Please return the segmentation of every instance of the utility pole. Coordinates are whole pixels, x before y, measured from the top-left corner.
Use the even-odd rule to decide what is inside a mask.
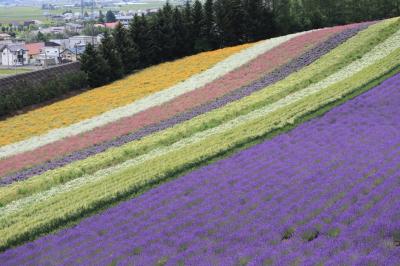
[[[81,17],[83,20],[84,14],[84,0],[81,0]]]
[[[94,0],[92,0],[91,11],[92,27],[92,44],[94,47],[94,26],[95,22],[94,9]]]
[[[77,62],[78,60],[78,56],[77,58],[78,53],[77,48],[77,44],[76,42],[74,46],[75,48],[75,58]]]
[[[96,19],[95,18],[94,13],[94,0],[92,0],[91,10],[92,20]]]

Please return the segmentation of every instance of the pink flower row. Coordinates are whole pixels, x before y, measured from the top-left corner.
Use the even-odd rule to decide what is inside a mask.
[[[39,148],[35,150],[13,156],[0,161],[0,177],[56,158],[62,157],[70,153],[92,146],[135,131],[146,126],[153,124],[172,117],[180,113],[216,99],[258,79],[277,68],[287,63],[292,59],[300,55],[306,50],[311,48],[317,44],[324,41],[331,36],[344,30],[355,26],[353,25],[346,25],[313,32],[294,38],[256,58],[249,63],[214,81],[199,89],[189,92],[174,99],[169,102],[159,106],[153,107],[130,117],[124,118],[117,121],[76,136],[72,136]]]

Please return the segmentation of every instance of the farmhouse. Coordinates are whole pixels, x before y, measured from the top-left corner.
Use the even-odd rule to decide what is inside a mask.
[[[81,45],[79,46],[74,47],[76,48],[66,49],[60,53],[60,56],[63,63],[66,62],[76,62],[84,52],[86,47]]]
[[[9,66],[20,66],[28,64],[28,51],[24,44],[11,44],[7,45],[4,45],[4,46],[0,48],[0,51],[2,55],[1,57],[1,61],[2,65]]]
[[[61,51],[61,47],[60,44],[53,42],[48,42],[44,43],[44,47],[41,48],[40,53],[37,57],[35,61],[36,64],[42,65],[44,66],[53,65],[61,63],[61,59],[60,55]]]
[[[44,46],[42,49],[42,53],[43,53],[48,57],[55,58],[59,58],[60,54],[61,47],[60,44],[53,42],[45,42]]]
[[[117,21],[119,21],[123,26],[128,27],[131,20],[133,20],[133,16],[131,15],[127,15],[125,16],[121,15],[117,15],[116,17]]]
[[[96,45],[97,43],[97,39],[96,37],[88,36],[74,36],[69,38],[69,43],[68,47],[69,49],[73,49],[76,46],[84,45],[85,46],[90,43]]]
[[[61,51],[69,47],[69,43],[70,43],[69,39],[50,39],[49,42],[51,42],[59,44],[61,47],[60,51],[61,49]]]
[[[29,64],[30,63],[34,63],[38,58],[41,52],[45,45],[45,43],[43,42],[39,42],[37,43],[30,43],[25,45],[25,46],[28,51]]]

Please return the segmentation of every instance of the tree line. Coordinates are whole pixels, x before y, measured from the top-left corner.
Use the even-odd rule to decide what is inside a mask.
[[[82,68],[88,75],[89,84],[94,87],[116,80],[136,70],[165,61],[171,60],[196,53],[287,34],[311,29],[385,18],[400,15],[400,0],[252,0],[207,0],[203,3],[197,0],[192,3],[188,2],[182,6],[173,6],[167,2],[156,14],[135,16],[127,29],[120,25],[110,33],[106,33],[98,49],[89,44],[81,59]],[[107,14],[107,20],[112,18],[112,14]]]

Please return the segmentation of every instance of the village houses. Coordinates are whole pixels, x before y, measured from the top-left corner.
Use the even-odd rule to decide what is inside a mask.
[[[0,48],[0,53],[2,54],[1,59],[2,65],[11,66],[22,66],[28,64],[28,55],[27,50],[24,44],[7,44]]]

